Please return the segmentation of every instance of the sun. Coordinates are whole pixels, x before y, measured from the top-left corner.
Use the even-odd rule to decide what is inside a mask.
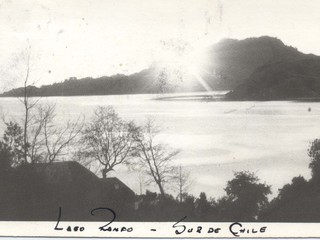
[[[207,61],[207,53],[204,49],[191,47],[191,46],[186,44],[182,45],[170,44],[172,45],[167,44],[162,50],[159,54],[159,65],[166,69],[166,74],[171,77],[171,81],[177,81],[183,79],[185,84],[192,84],[192,82],[197,81],[208,91],[212,91],[211,87],[210,87],[202,77],[206,70]]]
[[[176,50],[178,49],[171,50],[173,49],[169,49],[161,52],[160,58],[160,62],[170,68],[177,69],[179,69],[184,72],[190,74],[197,73],[195,74],[200,74],[203,67],[203,65],[204,57],[202,52],[191,49],[182,49]]]

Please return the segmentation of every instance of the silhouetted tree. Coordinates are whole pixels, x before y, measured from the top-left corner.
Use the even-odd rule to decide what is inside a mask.
[[[42,130],[41,135],[43,139],[41,145],[42,143],[44,147],[43,151],[42,156],[45,162],[53,162],[60,156],[67,154],[63,151],[69,146],[75,142],[82,130],[84,125],[83,122],[78,119],[73,122],[68,120],[64,126],[60,127],[55,125],[55,105],[46,105],[44,106],[40,105],[38,109],[37,120],[38,118],[38,125]]]
[[[225,189],[227,196],[223,201],[224,202],[224,206],[228,211],[232,210],[232,217],[235,219],[228,219],[230,220],[234,220],[251,221],[256,219],[258,215],[259,211],[266,207],[268,203],[267,195],[271,193],[270,186],[265,184],[259,183],[259,178],[254,175],[254,173],[246,172],[237,172],[233,175],[236,176],[230,182],[229,180]]]
[[[312,180],[317,182],[320,181],[320,139],[315,139],[311,144],[309,149],[308,150],[308,154],[310,158],[310,162],[309,167],[311,170],[312,176]]]
[[[64,127],[56,125],[54,121],[55,117],[55,105],[43,104],[37,104],[34,108],[32,112],[29,112],[29,117],[27,135],[28,140],[25,144],[25,131],[18,123],[11,121],[9,122],[3,121],[7,127],[3,138],[5,143],[9,146],[13,156],[13,165],[16,166],[23,163],[52,162],[56,160],[57,157],[63,155],[65,150],[75,139],[81,131],[83,124],[78,121],[72,122],[68,120]],[[25,160],[25,151],[27,148],[27,162]],[[27,143],[27,147],[23,146]]]
[[[6,129],[3,136],[2,148],[3,154],[10,158],[10,166],[16,167],[22,163],[24,158],[24,137],[22,128],[20,127],[18,123],[11,121],[9,122],[5,122],[6,128]]]
[[[12,161],[13,157],[13,155],[10,150],[10,149],[7,144],[3,143],[5,142],[0,141],[0,174],[7,171],[7,170],[11,168]]]
[[[301,176],[299,176],[292,179],[291,183],[285,184],[279,191],[278,196],[273,199],[270,203],[267,208],[262,211],[259,215],[259,220],[276,221],[299,221],[299,222],[319,219],[318,212],[319,214],[318,200],[319,192],[315,189],[315,185],[310,183]]]
[[[175,175],[174,178],[177,182],[178,186],[178,194],[179,202],[181,203],[183,199],[183,195],[187,190],[190,186],[191,185],[190,176],[190,172],[184,171],[181,165],[179,167],[175,168],[176,173],[176,177]]]
[[[30,144],[29,140],[30,136],[29,131],[30,125],[33,118],[34,117],[30,115],[32,110],[37,104],[40,99],[32,100],[34,99],[30,98],[31,92],[33,88],[32,88],[35,83],[33,82],[30,87],[30,73],[31,69],[30,58],[31,53],[30,52],[31,47],[29,46],[27,53],[26,66],[26,71],[23,84],[24,84],[22,89],[22,98],[19,98],[24,107],[23,129],[23,161],[24,163],[28,163],[29,156],[29,150]],[[30,162],[33,162],[34,159],[30,159]]]
[[[307,187],[308,187],[308,183],[305,179],[304,177],[300,176],[293,178],[291,184],[287,184],[282,187],[279,191],[278,197],[275,199],[278,199],[282,201],[291,200],[305,191],[306,191]]]
[[[55,106],[47,104],[45,105],[38,103],[42,98],[34,98],[37,89],[34,85],[37,83],[32,80],[31,47],[29,46],[22,58],[25,63],[23,81],[23,87],[16,90],[16,94],[15,94],[23,105],[24,108],[22,120],[22,129],[22,137],[17,144],[11,151],[15,151],[15,158],[24,163],[34,163],[42,161],[51,162],[55,160],[57,156],[61,155],[63,150],[74,140],[75,136],[79,133],[78,122],[74,123],[68,122],[65,128],[60,128],[56,126],[53,120],[55,116]]]
[[[195,202],[196,200],[194,196],[187,193],[183,193],[182,196],[182,202],[180,202],[180,205],[184,215],[191,219],[195,219],[195,210],[196,206]]]
[[[134,136],[136,144],[136,150],[135,155],[138,159],[138,166],[143,169],[155,184],[157,185],[162,196],[165,196],[165,192],[164,187],[165,183],[174,178],[175,169],[172,165],[171,160],[177,155],[179,151],[169,151],[167,146],[161,143],[157,143],[156,137],[159,133],[159,129],[155,125],[152,120],[148,120],[147,122],[140,132],[139,132]]]
[[[106,178],[107,174],[120,164],[126,164],[131,159],[132,159],[135,142],[133,136],[137,133],[138,129],[133,122],[127,122],[121,119],[112,107],[108,106],[109,107],[98,107],[95,111],[93,116],[90,122],[86,124],[82,132],[81,149],[77,155],[81,158],[84,158],[90,161],[94,160],[99,162],[103,168],[102,171],[103,178]]]
[[[203,220],[207,220],[205,218],[206,214],[207,216],[210,211],[210,205],[207,199],[207,197],[205,193],[203,192],[201,192],[198,199],[197,199],[195,203],[196,207],[196,213],[197,213],[199,218]]]

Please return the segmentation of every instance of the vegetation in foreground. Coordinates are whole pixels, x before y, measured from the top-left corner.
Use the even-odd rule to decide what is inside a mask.
[[[30,166],[43,163],[52,164],[69,155],[65,155],[65,150],[70,148],[78,150],[73,153],[73,159],[88,167],[95,165],[100,166],[103,178],[107,178],[109,171],[115,171],[119,165],[124,164],[136,171],[140,171],[148,176],[148,183],[152,183],[158,186],[159,194],[147,191],[144,195],[135,195],[136,208],[127,208],[115,205],[120,211],[119,220],[134,221],[176,221],[185,216],[185,221],[320,221],[320,211],[317,200],[320,196],[320,140],[316,139],[312,143],[308,152],[312,177],[309,181],[300,176],[293,178],[291,183],[285,185],[274,199],[268,201],[268,196],[271,192],[271,186],[260,182],[258,177],[253,173],[245,171],[234,173],[234,178],[226,183],[225,196],[217,199],[207,197],[206,193],[202,192],[198,197],[193,196],[187,192],[186,184],[188,176],[184,173],[182,168],[177,168],[172,164],[172,160],[179,152],[170,148],[158,141],[157,135],[160,131],[151,120],[143,126],[138,126],[133,122],[127,122],[120,118],[112,107],[98,108],[92,118],[87,123],[75,124],[61,132],[55,126],[53,119],[47,116],[54,116],[54,109],[41,106],[41,110],[46,109],[51,111],[37,111],[33,114],[29,113],[32,118],[38,120],[28,124],[28,132],[16,122],[5,122],[7,128],[0,143],[0,187],[1,197],[0,204],[2,220],[56,220],[44,215],[33,215],[25,209],[32,209],[36,199],[49,199],[47,195],[55,196],[57,190],[45,184],[40,175],[34,174],[31,170]],[[179,188],[179,193],[176,197],[168,194],[166,188],[174,185]],[[79,214],[74,216],[70,215],[72,220],[90,220],[90,214]],[[77,205],[74,201],[71,205],[86,209],[84,204]],[[90,202],[94,205],[96,199],[92,198]],[[55,207],[47,211],[57,211]],[[46,204],[51,207],[54,205]]]

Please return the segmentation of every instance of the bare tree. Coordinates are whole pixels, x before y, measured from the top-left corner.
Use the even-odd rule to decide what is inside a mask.
[[[44,161],[50,163],[56,161],[57,157],[65,154],[64,150],[74,142],[80,134],[82,130],[84,125],[83,121],[80,121],[80,118],[73,122],[72,123],[69,119],[63,127],[60,127],[55,124],[55,105],[48,105],[44,106],[40,106],[38,109],[38,114],[39,118],[38,125],[38,129],[42,128],[42,134],[43,140],[40,141],[40,145],[44,145],[46,150],[43,150],[44,157]],[[36,134],[33,135],[36,136]]]
[[[33,68],[31,65],[31,47],[29,46],[23,59],[25,66],[23,81],[23,86],[17,94],[19,100],[23,105],[24,109],[21,127],[23,140],[19,143],[23,153],[20,162],[25,163],[35,163],[40,161],[51,162],[55,161],[57,157],[63,155],[63,151],[74,141],[81,131],[83,125],[78,120],[74,122],[68,121],[63,128],[61,123],[59,127],[54,121],[55,119],[55,105],[45,104],[40,104],[41,97],[31,97],[35,95],[32,91],[37,88],[35,88],[36,81],[31,80],[31,73]],[[5,124],[10,127],[5,119],[5,115],[1,118]],[[20,127],[17,121],[11,121],[17,125],[17,127]]]
[[[176,173],[175,179],[177,180],[178,184],[178,188],[179,194],[178,192],[179,202],[181,203],[183,199],[184,194],[188,189],[192,183],[191,184],[190,177],[190,172],[184,170],[181,165],[179,167],[175,169]]]
[[[33,112],[29,112],[29,119],[26,134],[28,141],[26,142],[27,148],[27,162],[25,160],[25,155],[24,132],[23,128],[20,128],[19,124],[13,121],[8,122],[3,120],[7,126],[6,135],[5,135],[7,139],[17,139],[16,130],[14,131],[11,129],[21,129],[21,141],[14,141],[20,144],[13,149],[21,149],[22,154],[20,154],[22,159],[20,162],[29,163],[45,162],[50,163],[56,161],[57,157],[65,155],[65,150],[73,144],[78,136],[79,136],[83,126],[83,122],[80,122],[79,119],[73,122],[69,120],[64,124],[56,124],[55,119],[55,104],[36,104]],[[17,156],[17,153],[13,154]]]
[[[37,114],[34,114],[31,118],[27,125],[28,128],[27,131],[24,131],[27,135],[28,139],[27,145],[28,143],[27,155],[29,156],[30,160],[31,163],[35,163],[40,161],[41,152],[43,152],[44,141],[42,135],[43,137],[43,131],[45,114],[42,110],[41,112],[42,107],[41,106],[37,106]]]
[[[24,131],[23,135],[23,139],[24,143],[23,146],[24,158],[24,162],[27,163],[28,161],[29,142],[28,135],[28,129],[30,125],[30,121],[33,119],[30,116],[31,109],[35,107],[35,106],[39,100],[33,101],[30,100],[29,91],[29,87],[30,67],[31,69],[30,62],[30,47],[29,47],[27,55],[26,74],[24,79],[23,94],[23,98],[21,99],[19,98],[22,103],[23,103],[24,109],[24,118],[23,123],[24,121],[24,126],[23,131]],[[32,158],[31,161],[32,163]]]
[[[27,156],[28,148],[27,141],[28,143],[27,134],[29,118],[29,113],[30,109],[34,106],[29,104],[29,97],[27,91],[27,85],[29,77],[30,71],[30,55],[28,55],[27,69],[26,76],[24,82],[24,95],[23,102],[25,110],[24,129],[24,147],[23,145],[24,151],[24,158],[25,164],[27,161]]]
[[[156,143],[156,138],[159,132],[159,128],[155,126],[154,122],[152,120],[148,120],[144,127],[143,126],[142,131],[135,135],[136,147],[136,156],[138,159],[138,163],[139,167],[143,168],[147,174],[151,179],[157,185],[162,196],[166,195],[165,194],[164,185],[170,180],[174,177],[175,170],[172,164],[172,159],[180,152],[176,150],[170,151],[167,146],[161,143]]]
[[[60,128],[56,126],[54,122],[55,116],[55,105],[46,104],[46,105],[39,104],[40,98],[30,98],[30,92],[35,82],[31,83],[29,81],[31,67],[30,64],[30,47],[27,57],[26,75],[24,80],[23,93],[23,99],[19,98],[24,107],[24,143],[23,147],[24,151],[24,163],[28,162],[35,163],[40,161],[51,162],[55,161],[58,156],[62,155],[63,150],[79,135],[83,124],[79,124],[79,119],[75,122],[68,121],[64,127]]]
[[[23,86],[20,90],[22,91],[17,93],[19,101],[23,104],[24,109],[22,122],[23,134],[23,146],[22,144],[23,152],[23,163],[33,162],[34,158],[30,158],[30,148],[32,144],[37,138],[37,136],[30,136],[30,128],[33,124],[35,115],[32,114],[32,112],[39,102],[40,98],[32,98],[30,95],[34,85],[36,84],[36,81],[30,82],[32,77],[30,77],[32,69],[31,63],[30,58],[31,60],[31,49],[30,45],[26,51],[25,58],[26,63],[25,64],[25,75],[23,79]],[[35,149],[31,149],[31,153],[35,151]],[[35,133],[38,134],[40,133]]]
[[[106,178],[107,174],[120,164],[127,164],[133,155],[134,145],[134,139],[133,137],[138,129],[133,122],[127,122],[121,119],[111,105],[106,107],[97,107],[91,120],[84,128],[81,141],[82,149],[77,155],[81,158],[85,158],[90,161],[94,160],[100,163],[102,167],[102,174],[103,178]]]

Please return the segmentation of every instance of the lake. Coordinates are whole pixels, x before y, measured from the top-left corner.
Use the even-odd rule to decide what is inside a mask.
[[[277,194],[277,190],[290,181],[295,176],[301,175],[308,179],[310,178],[309,161],[307,150],[311,141],[320,136],[320,103],[316,102],[273,101],[267,102],[241,102],[201,101],[197,97],[179,98],[187,94],[175,94],[151,95],[92,96],[43,98],[39,101],[56,103],[57,113],[57,122],[62,123],[70,118],[75,119],[80,115],[85,115],[87,121],[92,113],[97,106],[112,105],[123,119],[136,121],[141,124],[148,118],[153,118],[162,128],[160,139],[172,148],[181,150],[174,160],[174,164],[181,164],[186,171],[190,171],[191,184],[188,191],[197,196],[203,191],[210,197],[218,197],[223,195],[227,181],[232,179],[234,171],[250,171],[255,172],[262,182],[272,185],[273,195]],[[0,106],[2,111],[6,116],[15,119],[22,117],[23,107],[17,98],[0,98]],[[124,166],[112,173],[138,193],[141,191],[139,173],[129,172]],[[171,100],[154,100],[158,98],[177,96],[178,98],[167,98]],[[171,186],[169,191],[175,191],[177,186]],[[1,136],[3,133],[3,123],[0,127]],[[155,190],[151,185],[148,189]],[[147,187],[143,187],[143,193]]]

